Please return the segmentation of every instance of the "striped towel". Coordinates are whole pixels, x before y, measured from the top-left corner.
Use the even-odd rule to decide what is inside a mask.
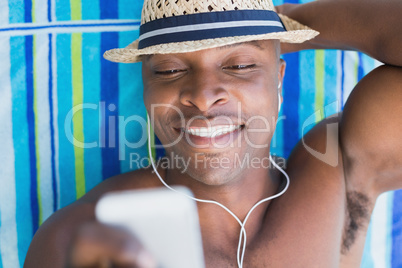
[[[140,73],[141,64],[115,64],[103,60],[102,53],[107,49],[126,46],[138,36],[141,2],[129,0],[93,0],[89,1],[71,0],[2,0],[0,4],[0,204],[0,268],[22,267],[29,244],[36,230],[54,211],[71,203],[104,179],[146,165],[148,157],[146,146],[146,115],[142,97],[142,83]],[[330,115],[341,110],[346,99],[356,82],[377,65],[375,61],[359,53],[335,51],[308,51],[284,56],[288,66],[284,84],[284,102],[281,113],[282,119],[278,124],[278,129],[272,144],[273,154],[287,156],[301,136],[314,126],[322,117]],[[385,193],[379,200],[370,227],[362,267],[402,267],[402,209],[397,206],[402,203],[402,192]],[[160,143],[156,137],[152,137],[154,144]],[[157,155],[163,155],[163,150],[156,150]]]

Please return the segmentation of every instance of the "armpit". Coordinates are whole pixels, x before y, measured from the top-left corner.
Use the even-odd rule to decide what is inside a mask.
[[[346,220],[343,234],[341,252],[344,256],[348,253],[352,246],[356,241],[359,230],[368,225],[370,218],[370,211],[369,213],[370,203],[369,198],[365,195],[357,191],[347,192],[347,204],[346,215],[345,220]]]

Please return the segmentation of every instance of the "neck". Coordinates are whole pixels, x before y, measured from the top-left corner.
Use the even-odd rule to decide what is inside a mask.
[[[216,201],[227,207],[230,210],[243,222],[250,209],[259,201],[275,194],[279,191],[279,186],[280,182],[276,173],[269,169],[247,169],[234,181],[220,185],[208,185],[198,180],[194,179],[187,174],[183,174],[179,170],[171,169],[167,170],[165,180],[170,185],[181,185],[186,186],[192,190],[196,198]],[[240,226],[238,222],[227,212],[222,208],[215,204],[211,204],[198,202],[199,217],[204,236],[207,240],[219,240],[220,242],[214,241],[213,244],[230,242],[230,245],[235,245],[231,242],[238,241]],[[270,201],[268,201],[258,206],[252,213],[247,221],[246,228],[247,234],[251,242],[253,236],[257,233],[261,225]]]

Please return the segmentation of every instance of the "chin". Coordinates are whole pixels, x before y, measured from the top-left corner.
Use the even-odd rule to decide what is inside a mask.
[[[220,186],[228,184],[235,181],[240,172],[230,168],[188,168],[185,172],[188,176],[201,183],[206,185],[213,186]]]

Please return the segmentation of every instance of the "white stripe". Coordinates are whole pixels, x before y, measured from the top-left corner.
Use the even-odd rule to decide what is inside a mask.
[[[283,28],[282,24],[277,21],[269,21],[249,20],[244,21],[240,21],[220,22],[210,23],[198,24],[183,26],[179,26],[167,28],[151,31],[141,35],[139,39],[141,42],[141,40],[156,36],[165,34],[183,32],[200,30],[204,30],[228,28],[236,27],[253,26],[274,26]]]
[[[9,10],[8,1],[0,1],[0,25],[7,25],[9,22]]]
[[[337,72],[336,83],[336,98],[340,106],[340,110],[341,108],[343,103],[342,96],[342,60],[341,51],[337,51],[337,64],[336,68]]]
[[[357,83],[357,79],[356,64],[358,61],[358,56],[357,52],[353,51],[345,51],[344,58],[344,88],[343,103],[344,105],[346,101],[353,89]]]
[[[53,113],[53,122],[52,122],[54,130],[54,135],[55,163],[55,172],[57,187],[57,194],[58,198],[57,202],[58,204],[58,208],[60,208],[60,202],[61,204],[60,195],[60,183],[59,160],[59,143],[58,120],[58,109],[57,86],[57,56],[56,35],[52,35],[52,56],[51,54],[52,60],[52,79]]]
[[[38,29],[18,30],[6,31],[0,32],[0,36],[22,36],[38,34],[52,34],[69,33],[73,33],[80,32],[78,33],[101,32],[115,32],[134,31],[139,29],[139,26],[118,26],[112,25],[114,26],[96,26],[74,27],[68,27],[46,28]]]
[[[18,242],[16,226],[16,199],[14,153],[12,129],[12,92],[10,78],[10,70],[11,66],[10,59],[10,42],[9,38],[0,38],[0,60],[2,67],[0,70],[0,79],[1,83],[0,90],[0,120],[1,124],[0,135],[0,162],[2,166],[0,170],[0,210],[1,214],[0,235],[0,247],[2,262],[4,267],[20,267],[18,256]]]
[[[36,135],[39,165],[39,171],[41,203],[43,220],[50,216],[53,211],[53,200],[51,159],[50,134],[50,126],[49,93],[49,59],[49,39],[48,35],[35,35],[35,44],[36,50],[34,54],[36,56],[34,69],[36,78],[34,82],[36,87],[35,94],[35,102],[37,110],[36,119]]]
[[[391,231],[392,213],[390,213],[390,203],[392,203],[393,196],[393,192],[389,192],[381,195],[377,200],[372,216],[371,248],[371,252],[373,263],[375,268],[385,268],[390,267],[390,258],[391,250],[391,245],[389,245],[389,238],[392,234]]]
[[[16,23],[8,24],[8,16],[7,19],[7,25],[3,26],[0,26],[0,30],[5,29],[13,28],[18,29],[29,27],[29,28],[34,27],[48,27],[57,26],[61,27],[65,26],[84,25],[92,25],[94,24],[98,26],[102,26],[114,24],[121,24],[136,23],[136,24],[140,23],[140,20],[119,20],[115,19],[101,20],[87,20],[65,21],[61,21],[63,22],[57,21],[50,22],[28,23]]]
[[[35,0],[34,3],[35,21],[33,22],[38,23],[44,23],[48,22],[48,4],[47,0]]]
[[[55,21],[57,20],[56,13],[56,0],[51,0],[51,21]]]

